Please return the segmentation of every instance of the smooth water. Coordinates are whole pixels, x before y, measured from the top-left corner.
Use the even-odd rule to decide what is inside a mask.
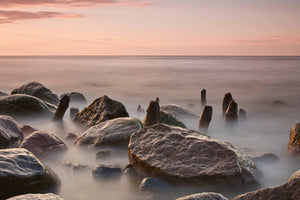
[[[38,81],[59,95],[65,92],[77,91],[83,93],[87,98],[89,103],[94,99],[105,94],[112,98],[121,102],[125,105],[131,116],[141,118],[145,116],[136,114],[136,108],[139,103],[145,110],[150,100],[160,97],[161,105],[174,103],[187,108],[200,116],[201,111],[200,100],[200,92],[204,87],[207,91],[207,103],[213,106],[213,118],[207,134],[221,140],[229,142],[239,147],[248,148],[258,152],[270,152],[280,156],[280,162],[276,164],[258,166],[264,175],[261,187],[273,187],[286,182],[291,175],[300,168],[300,162],[287,158],[285,152],[289,138],[289,131],[293,124],[299,122],[300,104],[300,57],[238,57],[206,56],[75,56],[62,57],[55,56],[43,57],[0,57],[0,91],[9,93],[13,89],[29,81]],[[106,181],[93,179],[91,169],[96,164],[95,157],[96,149],[81,149],[68,143],[69,152],[60,158],[44,160],[62,178],[61,196],[71,200],[88,199],[147,199],[148,195],[141,193],[138,188],[138,183],[133,183],[124,176],[119,180]],[[232,129],[226,128],[224,121],[221,116],[221,106],[223,97],[226,92],[231,92],[240,107],[247,111],[247,120],[239,123],[237,127]],[[52,132],[63,139],[69,131],[80,135],[86,128],[77,126],[69,119],[68,112],[62,124],[57,124],[47,121],[19,120],[19,124],[28,124],[38,129]],[[122,167],[128,165],[127,148],[114,148],[114,155],[109,159],[103,160],[102,164],[117,164]],[[62,166],[65,160],[88,165],[89,169],[81,171],[75,171]],[[174,196],[178,196],[192,192],[200,192],[210,189],[181,187],[177,189]],[[243,191],[237,191],[233,188],[222,192],[230,198]],[[287,106],[276,106],[272,104],[277,99],[285,102]],[[184,121],[192,129],[197,129],[197,122]],[[173,195],[168,195],[170,199]]]

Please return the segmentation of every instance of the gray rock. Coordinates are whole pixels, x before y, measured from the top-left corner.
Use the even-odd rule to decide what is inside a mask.
[[[164,111],[160,111],[160,114],[158,122],[161,123],[167,124],[169,125],[178,126],[183,128],[187,128],[186,127],[180,120],[178,120],[169,113]]]
[[[151,100],[148,106],[146,115],[143,121],[143,126],[146,127],[150,126],[154,124],[158,123],[160,115],[160,107],[158,102],[156,101]]]
[[[290,131],[290,135],[288,147],[287,152],[291,155],[295,155],[300,157],[300,123],[297,123],[292,127]]]
[[[68,133],[65,138],[67,140],[71,141],[75,141],[78,136],[76,134],[72,133]]]
[[[65,167],[71,168],[73,170],[77,171],[81,170],[85,170],[89,169],[89,166],[84,164],[75,164],[71,162],[67,161],[65,161],[63,165]]]
[[[258,155],[254,157],[252,157],[252,160],[256,163],[266,163],[270,164],[277,163],[279,161],[279,157],[276,155],[272,153],[266,153],[264,154]]]
[[[243,120],[246,119],[246,111],[244,109],[240,108],[239,111],[239,117],[238,115],[239,119]]]
[[[162,105],[160,108],[161,111],[165,111],[168,112],[177,119],[184,121],[186,119],[194,119],[198,120],[199,118],[200,117],[194,114],[188,110],[179,106],[180,105],[170,104],[168,105]]]
[[[112,149],[103,149],[105,150],[101,150],[96,153],[95,158],[96,160],[100,160],[110,157],[112,154]]]
[[[65,93],[60,96],[60,98],[64,98],[62,97],[67,95],[70,96],[70,104],[86,104],[87,102],[86,98],[85,97],[82,93],[76,92],[73,92],[69,93]]]
[[[202,113],[199,120],[199,125],[198,127],[200,131],[207,132],[207,130],[211,121],[213,110],[212,106],[205,106],[203,109]]]
[[[231,101],[232,100],[233,100],[231,93],[226,93],[224,96],[222,106],[222,112],[224,117],[226,114],[226,112]]]
[[[62,120],[66,110],[67,110],[69,105],[70,99],[71,98],[67,95],[66,95],[64,96],[63,96],[60,100],[59,104],[53,117],[53,120],[56,121],[60,121]]]
[[[79,113],[79,109],[74,107],[73,107],[71,108],[70,109],[70,118],[72,119]]]
[[[65,199],[55,194],[51,193],[46,193],[48,194],[29,194],[21,195],[13,197],[12,197],[6,200],[65,200]]]
[[[220,194],[216,193],[208,192],[203,192],[205,193],[200,193],[186,196],[179,198],[175,199],[178,200],[228,200],[227,198]]]
[[[19,148],[13,148],[11,149],[0,150],[0,197],[1,199],[23,194],[29,193],[44,192],[49,190],[53,190],[60,185],[60,181],[56,174],[49,168],[41,163],[32,153],[25,149]]]
[[[166,181],[164,179],[153,177],[147,177],[143,179],[140,185],[140,190],[144,192],[151,192],[164,193],[168,193],[170,192],[172,188],[170,184]]]
[[[121,176],[122,172],[121,168],[110,165],[103,165],[99,164],[94,167],[92,171],[93,176],[97,178],[119,178]]]
[[[142,128],[142,124],[139,119],[127,117],[123,118],[118,118],[106,121],[94,126],[90,128],[77,138],[76,143],[76,144],[81,145],[93,145],[97,146],[102,145],[118,145],[123,144],[127,145],[129,141],[130,136],[135,132]]]
[[[34,132],[38,130],[28,125],[25,125],[21,127],[22,133],[23,133],[23,137],[25,138]]]
[[[162,177],[172,181],[177,181],[195,183],[201,184],[214,183],[237,185],[255,183],[257,178],[260,174],[252,160],[241,151],[230,144],[222,142],[195,131],[173,126],[169,126],[164,124],[157,124],[150,127],[142,129],[132,134],[128,147],[129,162],[141,176],[149,176]]]
[[[8,96],[8,94],[0,91],[0,97],[7,96]]]
[[[137,179],[139,177],[135,170],[131,164],[128,164],[123,170],[124,175],[128,176],[126,177]]]
[[[11,117],[3,115],[0,115],[0,149],[7,148],[17,147],[19,143],[21,143],[23,139],[23,134],[21,130],[18,126],[16,122]]]
[[[115,101],[105,95],[93,101],[89,106],[85,108],[79,113],[74,117],[74,121],[76,121],[80,123],[82,123],[88,126],[92,126],[98,124],[107,120],[113,119],[121,117],[129,117],[128,113],[126,109],[122,103]]]
[[[16,94],[25,94],[33,96],[41,99],[46,102],[56,105],[58,105],[59,101],[59,99],[57,95],[40,83],[33,81],[35,82],[30,82],[23,85],[18,88],[14,89],[11,93],[11,95]]]

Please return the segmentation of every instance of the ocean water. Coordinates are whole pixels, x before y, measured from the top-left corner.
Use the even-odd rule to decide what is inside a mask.
[[[210,56],[37,56],[25,57],[12,56],[8,57],[0,57],[0,91],[8,93],[13,89],[30,81],[36,81],[40,82],[57,94],[74,91],[83,93],[90,103],[94,99],[105,94],[114,99],[123,103],[131,116],[143,119],[144,115],[136,114],[136,108],[139,103],[146,110],[149,101],[159,96],[161,104],[177,104],[199,115],[201,114],[200,93],[204,87],[207,91],[207,104],[213,106],[213,117],[207,134],[223,141],[229,142],[242,148],[249,148],[257,152],[270,152],[279,156],[280,160],[277,164],[258,166],[264,175],[260,188],[277,186],[287,181],[290,176],[300,168],[300,163],[292,158],[288,158],[285,153],[289,138],[289,130],[295,123],[300,122],[300,57],[250,57]],[[75,147],[68,142],[69,152],[65,155],[58,159],[44,160],[62,179],[62,185],[59,194],[63,197],[74,200],[85,199],[148,199],[149,195],[139,192],[138,183],[134,183],[124,177],[119,180],[108,181],[94,180],[90,169],[85,171],[74,171],[62,166],[65,160],[87,165],[91,168],[99,162],[95,161],[95,149],[83,149]],[[223,97],[226,92],[231,92],[238,105],[247,111],[247,120],[241,122],[234,128],[227,128],[221,115]],[[80,135],[85,129],[72,123],[67,113],[62,124],[57,124],[47,121],[26,119],[17,121],[21,124],[28,124],[38,129],[52,132],[63,139],[69,131]],[[128,165],[127,148],[115,148],[112,158],[103,160],[102,164],[117,164],[122,167]],[[193,192],[210,191],[206,188],[189,188],[183,187],[176,190],[168,199]],[[221,192],[230,198],[240,193],[252,189],[246,188],[242,191],[236,191],[232,188]],[[185,121],[190,129],[197,129],[197,122]],[[277,106],[272,103],[276,100],[281,100],[287,104],[284,106]],[[81,105],[80,109],[85,106]]]

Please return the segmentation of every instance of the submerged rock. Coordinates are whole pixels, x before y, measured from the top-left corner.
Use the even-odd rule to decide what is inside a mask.
[[[200,193],[186,196],[179,198],[175,199],[178,200],[228,200],[227,198],[220,194],[216,193],[208,192],[203,192],[205,193]]]
[[[79,113],[79,109],[74,107],[73,107],[71,108],[70,109],[70,118],[72,119]]]
[[[237,121],[238,119],[238,104],[233,100],[232,99],[226,111],[226,122],[229,123],[233,123]]]
[[[142,128],[142,124],[139,119],[127,117],[123,118],[118,118],[106,121],[94,126],[90,128],[77,138],[76,143],[76,144],[81,145],[96,145],[94,146],[103,145],[118,145],[123,144],[127,145],[129,141],[130,136],[135,132]]]
[[[137,109],[137,113],[140,114],[145,113],[145,110],[140,106],[142,105],[138,105]]]
[[[62,198],[59,196],[55,194],[51,193],[46,193],[48,194],[29,194],[21,195],[13,197],[12,197],[6,200],[64,200],[66,199]]]
[[[199,120],[199,127],[198,125],[199,131],[207,132],[207,130],[211,121],[213,110],[212,106],[205,106],[203,109],[202,113]]]
[[[239,117],[238,115],[239,119],[243,120],[246,119],[246,111],[244,109],[240,108],[239,111]]]
[[[143,179],[140,185],[140,190],[144,192],[151,192],[164,193],[168,193],[170,192],[172,188],[170,184],[166,181],[164,179],[153,177],[147,177]]]
[[[56,121],[60,121],[62,120],[66,110],[67,110],[69,105],[70,99],[71,98],[67,95],[66,95],[64,96],[63,96],[60,100],[59,104],[53,117],[53,120]]]
[[[172,181],[188,182],[201,184],[214,183],[219,183],[236,185],[256,183],[256,179],[260,174],[252,160],[248,157],[240,150],[228,143],[224,143],[195,131],[173,126],[169,126],[164,124],[157,124],[150,127],[141,129],[132,135],[128,146],[129,161],[138,173],[143,176],[152,176],[165,178]]]
[[[46,102],[56,105],[58,105],[59,101],[59,99],[57,95],[40,83],[33,81],[35,82],[30,82],[23,85],[18,88],[14,89],[11,93],[11,95],[16,94],[25,94],[33,96],[41,99]]]
[[[190,118],[198,120],[199,118],[200,117],[194,114],[188,110],[179,106],[180,105],[170,104],[168,105],[162,105],[160,108],[160,110],[168,112],[177,119],[181,120],[182,122],[184,119],[188,119]]]
[[[60,153],[65,151],[68,149],[65,143],[56,136],[54,134],[40,131],[36,131],[30,135],[21,143],[20,147],[26,149],[30,151],[36,156],[40,158],[52,155],[54,155],[59,152]]]
[[[204,88],[201,92],[201,105],[204,106],[206,105],[206,91]]]
[[[0,115],[0,149],[17,147],[19,143],[21,143],[23,139],[23,134],[21,130],[18,126],[15,120],[14,121],[11,117],[3,115]]]
[[[186,127],[182,122],[178,120],[169,113],[164,111],[160,111],[160,114],[158,122],[161,123],[167,124],[169,125],[178,126],[183,128],[187,128]]]
[[[85,108],[79,113],[74,117],[74,121],[76,121],[84,124],[88,126],[92,126],[98,124],[107,120],[113,119],[121,117],[129,117],[128,113],[125,108],[123,104],[117,101],[114,101],[105,95],[93,101],[89,106]]]
[[[146,127],[150,126],[159,122],[160,112],[160,107],[158,102],[156,101],[150,101],[149,105],[148,106],[146,115],[143,121],[143,126]]]
[[[112,154],[112,149],[103,149],[105,150],[101,150],[96,153],[95,158],[96,160],[100,160],[110,157]]]
[[[60,96],[61,100],[64,96],[70,96],[70,104],[74,104],[72,103],[79,104],[86,104],[87,102],[87,101],[85,97],[82,93],[76,92],[73,92],[69,93],[65,93]]]
[[[63,165],[65,167],[71,168],[72,170],[76,170],[76,171],[80,170],[84,170],[89,169],[89,166],[84,164],[75,164],[71,162],[67,161],[65,161]]]
[[[284,102],[280,100],[275,100],[273,103],[273,105],[278,106],[285,106],[288,105]]]
[[[226,114],[226,112],[230,103],[233,99],[231,93],[226,93],[224,96],[222,106],[222,111],[224,117]]]
[[[76,134],[72,133],[68,133],[65,138],[67,140],[71,141],[75,141],[78,136]]]
[[[23,133],[23,137],[25,138],[31,134],[32,133],[38,130],[28,125],[25,125],[21,127],[22,133]]]
[[[31,116],[53,116],[54,113],[56,109],[56,107],[50,104],[46,103],[38,98],[32,96],[21,94],[15,94],[17,95],[13,95],[5,97],[0,98],[0,114],[9,115],[14,117]]]
[[[295,155],[300,156],[300,123],[295,124],[291,129],[290,132],[290,136],[287,152],[291,155]]]
[[[29,193],[44,192],[55,188],[60,185],[60,181],[56,174],[49,168],[41,163],[32,153],[25,149],[19,148],[0,150],[0,199],[11,197],[17,195]]]
[[[300,196],[300,186],[299,188],[300,182],[300,170],[299,170],[291,176],[287,183],[278,187],[263,189],[252,192],[246,193],[238,196],[233,199],[236,200],[298,200]]]
[[[121,176],[122,172],[121,168],[110,165],[101,165],[99,164],[94,167],[92,171],[93,176],[97,178],[119,178]]]

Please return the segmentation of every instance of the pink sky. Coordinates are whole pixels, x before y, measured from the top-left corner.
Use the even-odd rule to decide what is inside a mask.
[[[300,0],[294,0],[201,0],[0,0],[0,55],[300,55]]]

